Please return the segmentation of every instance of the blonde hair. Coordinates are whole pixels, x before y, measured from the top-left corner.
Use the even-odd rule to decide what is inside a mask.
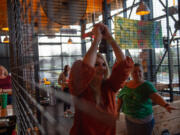
[[[8,72],[6,68],[4,66],[0,65],[0,67],[2,70],[3,72],[4,70],[4,75],[7,76],[8,76]]]
[[[104,76],[104,79],[106,79],[110,76],[110,72],[108,64],[106,59],[105,56],[104,57],[101,53],[97,53],[97,57],[98,57],[104,60],[106,67],[107,71],[106,69],[106,72]]]

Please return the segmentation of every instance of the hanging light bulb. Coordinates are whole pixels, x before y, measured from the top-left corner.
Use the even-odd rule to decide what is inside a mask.
[[[70,37],[68,40],[68,44],[72,44],[72,39]]]
[[[9,31],[9,28],[7,27],[3,27],[2,30],[5,31]]]
[[[3,43],[9,43],[9,39],[8,36],[6,36],[3,41]]]
[[[137,7],[136,13],[137,15],[141,15],[141,16],[150,14],[150,10],[146,4],[142,1],[141,1],[138,8]]]

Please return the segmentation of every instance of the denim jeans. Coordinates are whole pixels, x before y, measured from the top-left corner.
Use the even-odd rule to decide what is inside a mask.
[[[150,122],[144,124],[140,124],[134,123],[130,121],[126,118],[126,122],[127,130],[128,135],[152,135],[152,133],[155,121],[154,120],[153,118]]]

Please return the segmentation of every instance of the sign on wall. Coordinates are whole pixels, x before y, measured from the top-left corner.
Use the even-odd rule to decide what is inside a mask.
[[[115,38],[117,42],[121,47],[121,48],[126,49],[140,48],[144,49],[151,48],[163,48],[163,44],[162,33],[161,23],[159,22],[145,21],[133,20],[116,16],[115,19]]]
[[[67,29],[61,28],[60,30],[61,34],[77,34],[77,30],[75,29]]]

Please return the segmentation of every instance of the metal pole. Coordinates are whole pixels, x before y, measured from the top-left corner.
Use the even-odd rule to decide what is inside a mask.
[[[178,73],[179,87],[179,94],[180,92],[180,64],[179,51],[179,40],[177,40],[177,59],[178,69]]]
[[[178,23],[180,27],[180,0],[178,0],[178,20],[179,18]]]
[[[113,64],[113,62],[112,47],[108,45],[109,44],[105,41],[107,40],[102,40],[100,46],[99,45],[99,50],[101,53],[105,53],[106,54],[106,58],[108,63],[111,68]],[[110,16],[110,4],[107,4],[107,0],[104,0],[102,4],[103,6],[103,14],[102,12],[103,16],[103,23],[107,25],[110,31],[111,31],[111,22],[109,21],[112,21],[107,18]]]
[[[38,36],[36,35],[35,34],[33,40],[36,41],[32,44],[35,44],[33,46],[35,47],[34,52],[35,50],[34,54],[35,52],[34,58],[34,62],[35,62],[34,66],[35,78],[34,78],[36,83],[39,83],[40,79],[39,78],[39,69],[40,71],[39,64],[39,55],[38,40]],[[35,94],[37,102],[40,103],[40,91],[39,87],[35,86],[36,90]],[[37,108],[37,118],[39,122],[40,124],[41,122],[41,114],[39,110]]]
[[[123,0],[123,10],[127,8],[126,0]],[[128,49],[125,50],[125,55],[128,56],[130,56],[130,53]],[[123,17],[126,18],[127,18],[127,11],[124,11],[123,13]],[[133,8],[133,7],[132,5],[131,12]],[[135,1],[136,0],[134,0],[134,1]]]
[[[155,71],[155,75],[157,75],[157,73],[165,57],[167,53],[167,49],[166,49],[159,64],[156,70]]]
[[[82,56],[84,56],[86,52],[86,42],[84,38],[82,37],[85,32],[86,28],[86,20],[80,20],[81,30],[81,52]]]
[[[123,0],[123,10],[127,8],[126,0]],[[127,18],[127,11],[124,11],[123,13],[123,17]],[[133,7],[132,6],[132,8],[133,8]]]
[[[147,49],[142,51],[147,51],[149,56],[149,58],[150,59],[146,60],[148,67],[148,72],[145,73],[146,77],[145,75],[145,79],[150,80],[148,81],[156,82],[155,70],[156,68],[155,54],[155,50],[151,49]],[[143,0],[148,6],[149,7],[151,12],[150,13],[150,14],[142,16],[141,19],[141,20],[145,20],[147,21],[153,18],[153,7],[152,0]]]
[[[133,5],[124,9],[121,11],[113,15],[108,17],[108,19],[114,18],[113,17],[125,12],[126,12],[132,8],[133,8],[139,5],[141,3],[139,2],[138,2]],[[127,0],[123,0],[125,1]]]
[[[169,86],[170,92],[169,90],[170,98],[170,102],[174,101],[173,100],[173,95],[172,80],[172,64],[171,66],[172,62],[172,55],[170,49],[170,43],[169,36],[170,38],[169,31],[169,19],[168,4],[168,0],[166,0],[166,22],[167,32],[168,44],[167,48],[168,54],[168,64],[169,78]]]
[[[131,16],[131,15],[133,8],[134,3],[135,5],[135,0],[134,0],[129,14],[129,19]],[[123,1],[123,3],[124,3],[124,2]]]
[[[177,40],[177,56],[178,68],[178,72],[179,86],[179,94],[180,92],[180,63],[179,50],[179,40]],[[178,24],[180,28],[180,0],[178,0]]]

